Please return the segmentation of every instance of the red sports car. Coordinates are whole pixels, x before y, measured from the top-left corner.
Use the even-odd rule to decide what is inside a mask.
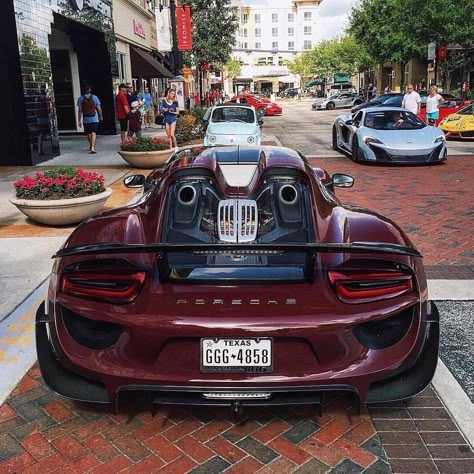
[[[254,96],[250,94],[243,94],[236,96],[232,97],[227,103],[247,103],[253,106],[260,115],[282,115],[282,109],[279,105],[268,100],[263,100]]]
[[[429,302],[422,258],[404,232],[391,220],[363,208],[343,205],[334,194],[335,187],[352,187],[352,177],[315,168],[298,152],[278,147],[192,147],[175,153],[166,168],[154,171],[147,179],[139,175],[126,178],[128,187],[145,186],[145,193],[137,204],[103,212],[79,225],[56,255],[47,300],[38,308],[36,330],[37,355],[44,380],[55,392],[76,400],[119,404],[123,392],[147,392],[153,404],[227,405],[238,413],[246,405],[321,404],[324,391],[340,390],[353,392],[363,403],[407,398],[427,387],[438,363],[439,317],[435,305]]]

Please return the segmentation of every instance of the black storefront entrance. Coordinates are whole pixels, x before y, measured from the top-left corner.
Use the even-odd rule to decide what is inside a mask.
[[[113,97],[113,78],[116,74],[115,49],[111,6],[112,0],[97,0],[86,2],[79,0],[55,0],[28,2],[17,0],[1,0],[0,5],[0,68],[4,74],[4,93],[2,99],[5,113],[0,113],[0,126],[9,139],[7,145],[0,148],[0,165],[31,165],[51,158],[60,154],[58,131],[77,131],[75,104],[83,85],[89,84],[101,101],[105,119],[100,125],[99,133],[116,134]]]

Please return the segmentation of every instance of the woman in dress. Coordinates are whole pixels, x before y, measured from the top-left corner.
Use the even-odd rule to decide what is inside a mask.
[[[179,113],[178,103],[176,99],[176,89],[169,89],[165,98],[161,100],[160,106],[160,110],[164,117],[164,122],[166,131],[170,145],[170,149],[173,145],[177,150],[177,143],[175,135],[175,132],[177,117]]]

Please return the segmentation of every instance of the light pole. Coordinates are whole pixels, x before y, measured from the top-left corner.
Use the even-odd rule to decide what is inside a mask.
[[[175,76],[179,76],[181,67],[181,55],[178,49],[177,39],[176,22],[176,4],[175,0],[170,0],[170,7],[171,25],[173,46],[172,55],[172,71]]]

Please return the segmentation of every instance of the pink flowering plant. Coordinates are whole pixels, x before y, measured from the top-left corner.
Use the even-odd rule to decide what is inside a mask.
[[[58,168],[42,172],[38,172],[33,176],[26,175],[20,180],[13,183],[16,191],[16,197],[21,199],[40,200],[47,200],[64,199],[88,196],[98,194],[105,191],[105,183],[104,176],[100,174],[70,167],[65,168]]]
[[[168,140],[157,137],[135,137],[121,144],[121,151],[139,152],[154,151],[159,151],[166,150],[170,148]]]

